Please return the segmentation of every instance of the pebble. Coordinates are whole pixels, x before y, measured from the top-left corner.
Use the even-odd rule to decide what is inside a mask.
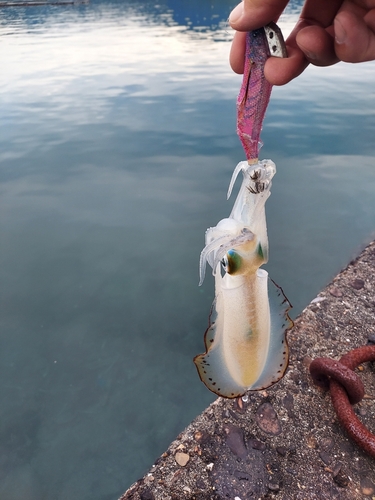
[[[198,431],[196,432],[195,432],[194,436],[195,442],[196,440],[199,444],[203,444],[207,442],[210,438],[210,436],[208,432],[204,431]]]
[[[350,481],[349,477],[345,473],[342,469],[341,467],[340,470],[336,476],[334,476],[334,480],[337,485],[342,488],[347,487]]]
[[[332,462],[332,458],[330,454],[325,451],[321,451],[319,454],[319,456],[323,462],[327,465],[328,465]]]
[[[246,407],[248,406],[247,402],[243,402],[245,401],[240,397],[239,397],[234,400],[233,409],[239,413],[243,413],[246,411]]]
[[[183,467],[187,464],[190,458],[188,454],[186,453],[181,452],[177,452],[175,455],[175,459],[178,464],[179,465]]]
[[[228,410],[231,417],[236,420],[239,420],[239,416],[233,411],[230,409]]]
[[[153,493],[149,490],[144,490],[140,495],[141,500],[154,500],[155,498]]]
[[[278,454],[284,457],[286,456],[288,449],[284,446],[280,446],[276,447],[276,450]]]
[[[280,488],[279,484],[275,483],[269,483],[268,485],[268,489],[274,492],[278,492]]]
[[[343,296],[343,292],[339,289],[336,287],[332,287],[331,289],[330,287],[329,293],[333,296],[338,298]]]
[[[332,473],[333,477],[336,477],[339,473],[342,467],[342,463],[341,462],[337,462],[332,468]]]
[[[251,447],[252,448],[260,451],[264,451],[266,449],[266,445],[264,442],[254,439],[250,439],[248,442],[248,443]]]
[[[224,409],[222,413],[222,418],[225,419],[229,418],[230,416],[228,409]]]
[[[245,444],[244,437],[242,429],[232,424],[229,424],[224,427],[224,430],[227,436],[226,443],[230,449],[232,453],[241,458],[246,458],[248,452]]]
[[[287,410],[289,410],[293,409],[294,403],[294,398],[292,394],[288,393],[283,399],[282,402],[284,406]]]
[[[308,434],[306,437],[306,443],[308,448],[315,449],[317,446],[316,437],[311,435],[312,434]]]
[[[236,469],[233,473],[233,476],[240,480],[250,480],[251,478],[251,476],[247,473],[243,471],[237,470]]]
[[[264,431],[265,433],[273,435],[279,435],[282,431],[281,425],[279,421],[278,416],[272,405],[267,402],[262,404],[261,404],[257,410],[256,415],[256,421],[260,429]]]
[[[365,477],[363,477],[360,481],[361,492],[366,496],[373,495],[375,494],[375,486],[373,482],[369,479]]]
[[[334,445],[334,442],[332,438],[323,438],[319,443],[319,447],[323,450],[328,451],[332,449]]]
[[[350,284],[354,289],[359,290],[363,288],[365,284],[364,280],[357,278],[352,282]]]
[[[322,296],[318,296],[312,300],[311,303],[312,304],[318,304],[326,300],[326,297]]]
[[[284,407],[287,411],[288,415],[289,418],[293,418],[293,410],[292,412],[294,405],[294,398],[292,394],[290,393],[289,393],[282,399],[282,403]]]

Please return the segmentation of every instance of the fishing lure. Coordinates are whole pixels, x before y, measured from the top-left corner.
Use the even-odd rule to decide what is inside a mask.
[[[260,135],[264,118],[269,101],[272,89],[272,85],[266,80],[264,73],[264,66],[266,61],[270,55],[278,57],[287,57],[286,48],[281,31],[275,23],[271,23],[265,27],[252,31],[247,34],[246,45],[246,53],[243,82],[237,100],[237,132],[239,136],[249,163],[257,163],[260,149],[262,145],[260,139]]]
[[[293,324],[287,313],[291,306],[280,288],[270,280],[266,271],[259,267],[268,261],[268,242],[265,211],[265,203],[269,196],[273,177],[276,171],[275,164],[270,160],[259,160],[260,134],[272,87],[264,77],[264,64],[270,54],[285,56],[283,41],[278,26],[272,25],[249,33],[247,37],[246,59],[243,83],[237,100],[238,112],[237,129],[248,160],[239,163],[233,173],[228,192],[229,199],[238,174],[242,171],[243,181],[229,217],[206,231],[206,245],[200,256],[200,285],[203,281],[207,262],[212,268],[215,279],[215,300],[210,314],[209,325],[204,337],[206,352],[195,357],[194,361],[201,379],[210,390],[220,396],[230,398],[241,396],[248,390],[258,390],[268,387],[283,377],[288,364],[288,348],[285,336],[286,332]]]

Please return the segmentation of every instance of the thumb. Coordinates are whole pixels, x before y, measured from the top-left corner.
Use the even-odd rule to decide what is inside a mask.
[[[351,12],[342,12],[338,13],[334,21],[335,49],[336,54],[340,60],[347,62],[355,63],[369,61],[375,59],[375,9],[371,9],[363,18]]]
[[[244,0],[234,8],[229,17],[229,23],[234,30],[241,31],[250,31],[261,27],[273,21],[277,21],[277,20],[283,11],[289,0]]]

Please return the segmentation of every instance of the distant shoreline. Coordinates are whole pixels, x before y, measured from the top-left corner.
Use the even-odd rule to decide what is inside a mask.
[[[5,7],[34,6],[57,5],[67,5],[88,4],[90,0],[68,0],[66,1],[41,1],[11,2],[0,2],[0,7]]]

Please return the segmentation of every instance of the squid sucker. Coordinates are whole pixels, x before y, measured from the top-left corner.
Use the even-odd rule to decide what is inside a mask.
[[[258,160],[259,136],[271,89],[266,85],[266,97],[262,93],[263,86],[257,76],[255,87],[250,78],[252,58],[256,58],[259,51],[265,54],[267,41],[261,29],[248,34],[247,53],[251,59],[246,70],[238,102],[238,130],[248,159],[239,163],[233,173],[228,192],[229,197],[238,174],[242,171],[243,181],[229,217],[206,231],[205,245],[200,258],[200,285],[203,281],[207,262],[212,268],[215,279],[215,298],[210,315],[208,328],[204,334],[205,353],[195,356],[194,362],[203,383],[213,392],[222,397],[231,398],[242,396],[249,390],[260,390],[270,386],[282,378],[288,365],[288,347],[285,333],[293,324],[288,315],[291,306],[280,287],[268,278],[268,273],[260,267],[268,261],[268,242],[265,211],[265,203],[269,196],[273,177],[276,171],[275,164],[270,160]],[[259,76],[262,72],[266,58],[262,56],[260,66],[256,68]],[[257,43],[255,48],[250,44],[255,38]]]

